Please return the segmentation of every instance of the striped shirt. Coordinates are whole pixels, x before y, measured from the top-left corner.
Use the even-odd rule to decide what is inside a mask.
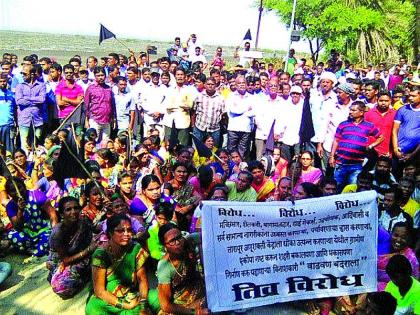
[[[364,120],[358,124],[355,123],[350,119],[339,124],[336,131],[335,137],[338,142],[337,155],[337,164],[361,164],[366,156],[366,149],[369,143],[369,137],[377,138],[381,135],[378,129],[371,123]]]
[[[225,107],[225,103],[223,97],[217,92],[211,96],[210,96],[204,91],[199,94],[195,102],[194,107],[196,115],[195,127],[202,131],[213,132],[220,129],[220,124],[221,118],[223,113],[226,112]]]

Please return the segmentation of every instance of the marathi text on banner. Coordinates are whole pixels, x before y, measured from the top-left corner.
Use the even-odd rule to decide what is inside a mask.
[[[203,227],[203,251],[208,305],[211,311],[215,312],[239,309],[295,300],[330,297],[376,291],[377,231],[377,214],[376,191],[357,193],[296,201],[294,205],[290,202],[250,203],[204,202],[202,211]]]

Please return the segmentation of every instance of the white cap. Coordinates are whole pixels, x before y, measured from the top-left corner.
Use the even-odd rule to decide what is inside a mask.
[[[337,78],[335,74],[331,72],[327,71],[325,71],[321,74],[320,78],[320,82],[321,81],[325,79],[326,80],[331,80],[329,81],[333,82],[334,87],[337,83]]]
[[[295,85],[291,87],[290,94],[293,93],[297,93],[302,94],[303,92],[302,88],[300,86],[296,85]]]

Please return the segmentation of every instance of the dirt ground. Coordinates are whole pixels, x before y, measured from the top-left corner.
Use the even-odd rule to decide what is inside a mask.
[[[85,304],[89,294],[89,284],[78,294],[70,300],[63,300],[55,294],[53,292],[47,280],[47,270],[45,266],[46,257],[39,259],[30,258],[30,259],[17,255],[10,255],[0,260],[8,262],[13,266],[13,273],[0,287],[0,307],[2,315],[80,315],[84,314]],[[283,314],[292,315],[306,314],[287,304],[279,304],[251,309],[240,314],[255,315]],[[224,314],[238,314],[233,312]]]

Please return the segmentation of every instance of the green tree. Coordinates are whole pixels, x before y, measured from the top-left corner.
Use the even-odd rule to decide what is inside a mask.
[[[345,54],[347,58],[366,63],[366,61],[380,61],[386,57],[392,59],[397,58],[398,53],[409,50],[408,40],[409,28],[409,21],[414,9],[411,3],[391,0],[298,0],[295,21],[295,26],[302,31],[303,35],[308,41],[313,61],[317,62],[320,52],[324,49],[328,50],[334,48]],[[278,15],[281,21],[286,24],[290,23],[293,0],[266,0],[263,5],[268,9],[274,10]]]

